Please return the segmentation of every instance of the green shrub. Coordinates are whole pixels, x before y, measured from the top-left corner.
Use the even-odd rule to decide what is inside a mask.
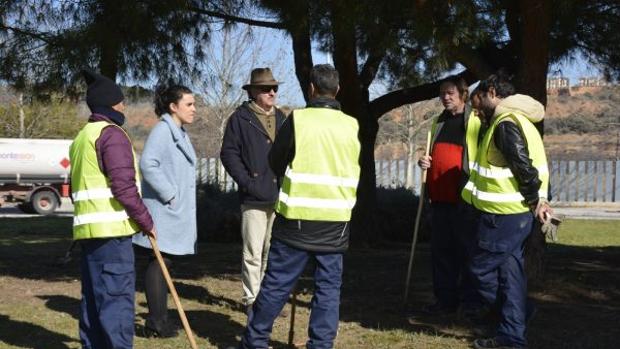
[[[394,189],[384,188],[377,188],[377,208],[374,213],[374,218],[376,233],[380,239],[389,241],[402,242],[411,241],[413,235],[415,219],[418,205],[418,198],[412,191],[405,188],[398,188]],[[427,240],[429,232],[427,214],[428,210],[423,211],[419,235],[419,240]]]
[[[240,241],[240,226],[241,222],[238,195],[236,191],[222,191],[215,183],[198,184],[197,201],[198,236],[200,241],[225,242],[235,242]],[[375,231],[376,235],[380,240],[398,242],[406,242],[411,241],[418,202],[418,198],[410,190],[403,188],[391,189],[377,188],[377,208],[374,212]],[[425,209],[420,231],[419,240],[428,240],[428,223],[427,214]],[[373,241],[361,241],[357,240],[356,244],[369,245]]]
[[[545,121],[545,129],[548,134],[565,134],[570,133],[579,134],[583,134],[602,131],[606,129],[606,121],[608,117],[614,117],[605,115],[604,120],[601,120],[601,117],[585,116],[573,114],[567,117],[550,119]]]
[[[197,185],[197,213],[198,239],[201,241],[226,242],[240,241],[240,207],[237,191],[222,191],[217,184],[209,183]]]

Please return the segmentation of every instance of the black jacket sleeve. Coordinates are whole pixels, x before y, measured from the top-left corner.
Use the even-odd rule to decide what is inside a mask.
[[[518,126],[512,122],[500,122],[495,131],[494,138],[495,144],[503,155],[519,186],[519,190],[525,199],[525,204],[532,205],[538,204],[539,196],[538,192],[542,184],[538,176],[538,171],[532,164],[524,138]]]
[[[222,163],[227,172],[231,175],[240,188],[246,190],[251,180],[250,175],[243,161],[242,154],[243,147],[240,136],[241,132],[239,122],[234,114],[229,118],[225,131],[220,154],[220,156]]]
[[[275,139],[269,154],[269,163],[272,170],[278,178],[285,176],[284,175],[288,164],[291,163],[295,155],[295,143],[294,132],[293,113],[288,117],[284,122]]]

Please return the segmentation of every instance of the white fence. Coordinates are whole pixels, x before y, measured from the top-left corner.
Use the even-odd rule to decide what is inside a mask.
[[[616,160],[551,160],[550,165],[551,174],[550,179],[552,200],[559,202],[620,202],[620,161]],[[407,183],[407,168],[408,164],[406,160],[375,160],[376,183],[378,187],[393,188],[408,187],[416,193],[419,193],[421,174],[420,168],[416,165],[412,166],[413,175],[408,186]],[[218,158],[202,158],[198,167],[198,174],[201,182],[222,183],[226,190],[236,190],[236,185],[231,177],[226,173]]]

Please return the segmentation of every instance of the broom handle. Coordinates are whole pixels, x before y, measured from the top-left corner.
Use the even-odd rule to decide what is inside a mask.
[[[168,286],[169,290],[172,295],[181,320],[192,349],[197,349],[197,345],[194,338],[193,334],[175,288],[169,273],[159,249],[156,240],[152,236],[148,235],[151,244],[156,257],[158,261],[163,274]]]
[[[404,303],[407,302],[410,285],[411,277],[415,248],[417,241],[418,234],[421,216],[424,200],[424,193],[426,181],[427,171],[425,168],[422,173],[420,192],[416,218],[414,226],[414,232],[411,247],[410,257],[409,259],[404,297]],[[427,138],[425,152],[425,156],[429,156],[429,151],[431,139],[431,131],[429,130],[427,134]]]

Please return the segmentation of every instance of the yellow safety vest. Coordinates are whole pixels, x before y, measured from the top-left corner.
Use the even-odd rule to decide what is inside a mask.
[[[326,108],[307,108],[294,111],[295,158],[287,168],[275,207],[277,212],[287,218],[316,221],[349,221],[356,201],[356,193],[360,174],[359,157],[361,148],[358,138],[358,121],[338,110]]]
[[[519,186],[511,170],[506,166],[495,166],[489,162],[489,155],[493,147],[493,134],[499,122],[510,122],[505,119],[511,119],[520,129],[524,137],[532,164],[538,171],[538,175],[542,184],[539,190],[539,197],[548,198],[549,171],[543,143],[540,135],[534,125],[524,116],[514,112],[506,112],[493,120],[480,145],[477,158],[471,170],[469,180],[462,192],[462,199],[484,212],[499,214],[514,214],[526,212],[529,210],[524,198],[519,191]]]
[[[137,224],[130,218],[124,208],[113,196],[110,181],[101,170],[98,162],[95,144],[103,129],[108,126],[119,127],[113,124],[103,121],[86,124],[76,137],[70,147],[71,175],[71,188],[74,205],[73,240],[127,236],[139,231]],[[136,172],[136,182],[139,191],[139,175],[136,157],[134,152],[134,165]]]
[[[470,169],[473,167],[476,157],[479,143],[481,124],[480,118],[476,116],[475,112],[471,110],[468,117],[466,117],[465,128],[465,144],[466,146],[464,150],[462,167],[465,173],[469,174]],[[430,146],[431,152],[433,148],[436,137],[439,116],[435,117],[431,126],[431,136],[432,142]]]

